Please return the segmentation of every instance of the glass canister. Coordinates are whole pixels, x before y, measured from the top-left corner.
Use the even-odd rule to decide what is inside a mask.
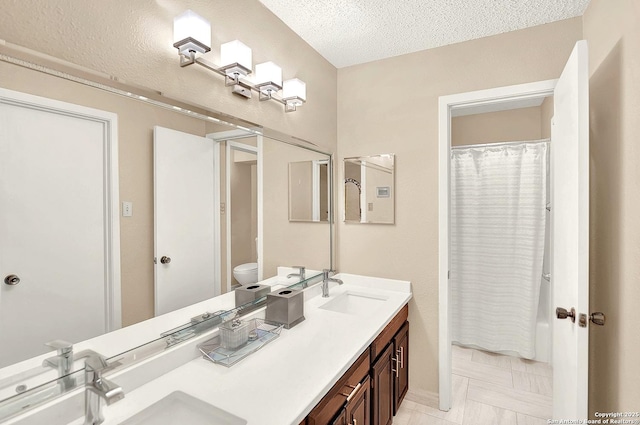
[[[222,347],[228,349],[234,349],[243,345],[248,341],[249,333],[249,322],[246,322],[239,319],[234,319],[220,325],[220,338]]]

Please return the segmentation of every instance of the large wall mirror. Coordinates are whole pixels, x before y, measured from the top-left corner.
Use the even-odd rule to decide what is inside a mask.
[[[393,224],[395,219],[395,199],[394,176],[395,154],[382,154],[379,155],[345,158],[343,163],[344,187],[344,194],[345,198],[343,216],[344,221],[348,223],[368,223]]]
[[[115,83],[110,88],[14,60],[0,51],[0,184],[0,275],[0,347],[0,385],[4,367],[54,350],[44,344],[57,338],[75,343],[121,327],[129,326],[209,297],[229,292],[248,277],[261,280],[276,275],[278,266],[304,265],[313,271],[331,267],[330,185],[323,186],[319,219],[326,224],[290,223],[289,163],[313,163],[330,170],[331,157],[313,145],[239,119],[164,98],[149,100],[154,92]],[[83,122],[54,110],[69,104],[78,113],[106,117]],[[24,106],[33,101],[51,102],[51,111]],[[95,291],[83,291],[75,282],[96,282]],[[80,333],[74,332],[80,322],[88,326]],[[43,319],[24,321],[25,316]],[[146,341],[131,341],[132,347]],[[11,101],[14,95],[25,101]],[[48,193],[37,190],[43,184]],[[10,204],[17,207],[6,213]],[[39,138],[43,143],[30,143]]]

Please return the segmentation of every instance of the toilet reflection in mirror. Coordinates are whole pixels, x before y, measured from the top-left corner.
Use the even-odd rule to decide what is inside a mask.
[[[344,158],[344,203],[343,218],[346,223],[370,223],[393,224],[395,219],[394,180],[395,154],[382,154],[371,156]]]

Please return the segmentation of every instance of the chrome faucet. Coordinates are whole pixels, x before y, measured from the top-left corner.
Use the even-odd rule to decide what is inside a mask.
[[[304,266],[292,266],[292,268],[296,268],[299,269],[299,273],[292,273],[287,275],[287,279],[288,278],[299,276],[301,281],[303,282],[302,284],[302,288],[307,288],[309,283],[305,281],[306,277],[306,267]]]
[[[341,285],[344,283],[341,279],[334,278],[330,278],[328,274],[333,273],[335,272],[332,270],[327,269],[323,269],[322,295],[323,298],[329,297],[329,282],[336,282]]]
[[[296,268],[299,269],[299,273],[292,273],[287,275],[287,279],[288,278],[299,276],[300,278],[300,280],[305,280],[306,267],[304,266],[292,266],[292,268]]]
[[[61,378],[59,384],[62,393],[70,389],[75,386],[75,379],[69,375],[72,368],[74,359],[73,352],[73,344],[63,340],[54,340],[49,342],[45,343],[46,346],[57,350],[57,356],[48,358],[43,361],[43,367],[50,367],[56,369],[58,373],[58,378]]]
[[[103,373],[111,368],[104,357],[99,355],[89,356],[85,363],[85,420],[84,425],[97,425],[104,422],[104,418],[102,414],[101,407],[102,400],[103,398],[108,406],[124,398],[124,393],[122,388],[102,377]]]

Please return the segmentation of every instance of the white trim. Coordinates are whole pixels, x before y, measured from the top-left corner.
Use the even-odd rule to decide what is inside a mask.
[[[230,142],[227,142],[225,149],[225,205],[226,247],[226,292],[230,292],[232,287],[231,278],[233,271],[231,265],[231,222],[230,218],[231,206],[231,184],[230,180],[231,150]]]
[[[360,182],[361,186],[360,197],[360,223],[367,223],[367,214],[368,208],[366,188],[367,186],[366,177],[367,175],[366,170],[367,162],[362,160],[360,170],[361,176]]]
[[[481,113],[489,107],[494,108],[499,105],[501,110],[516,108],[522,101],[552,96],[557,80],[548,80],[537,82],[489,89],[439,97],[439,151],[438,155],[439,171],[439,333],[439,409],[447,412],[452,406],[451,351],[450,319],[451,315],[449,307],[450,297],[448,281],[449,263],[449,251],[450,169],[451,129],[451,119],[457,111],[464,114]]]
[[[263,236],[264,232],[264,215],[263,211],[264,193],[264,141],[262,135],[257,135],[257,191],[258,189],[257,198],[257,235],[258,239],[257,252],[258,274],[258,281],[262,281],[264,278],[264,269],[263,252],[264,240]]]
[[[206,137],[211,139],[217,142],[233,140],[234,139],[240,139],[255,136],[258,134],[253,134],[241,129],[234,129],[236,130],[221,131],[207,134]]]
[[[231,292],[233,270],[231,266],[231,223],[229,213],[231,206],[230,170],[231,160],[231,149],[253,154],[257,156],[257,229],[258,244],[257,248],[258,280],[263,280],[262,248],[263,244],[263,172],[263,163],[262,159],[263,145],[263,136],[259,134],[251,134],[240,129],[220,132],[210,133],[205,136],[215,141],[214,152],[214,169],[218,171],[214,179],[215,188],[214,197],[215,206],[214,211],[214,226],[218,235],[215,248],[216,252],[215,260],[219,271],[218,287],[222,288],[222,283],[226,282],[226,292]],[[225,203],[225,217],[224,224],[226,228],[226,276],[221,275],[221,253],[222,245],[220,240],[222,221],[220,210],[221,204],[220,181],[219,176],[221,151],[219,142],[226,142],[225,155],[225,186],[226,190]],[[232,140],[256,136],[257,147]]]
[[[221,166],[220,161],[220,144],[214,141],[213,146],[213,162],[214,174],[213,178],[214,188],[214,195],[213,199],[214,205],[213,209],[214,213],[214,263],[215,273],[214,277],[215,293],[216,296],[221,294],[222,290],[221,247],[221,215],[220,200],[221,196],[220,183],[220,170]]]
[[[0,87],[0,99],[5,103],[12,104],[31,109],[39,110],[102,123],[104,127],[103,138],[103,150],[105,206],[104,210],[105,254],[105,317],[106,333],[121,328],[122,324],[120,247],[119,202],[118,145],[118,120],[116,114],[109,112],[6,89]]]

